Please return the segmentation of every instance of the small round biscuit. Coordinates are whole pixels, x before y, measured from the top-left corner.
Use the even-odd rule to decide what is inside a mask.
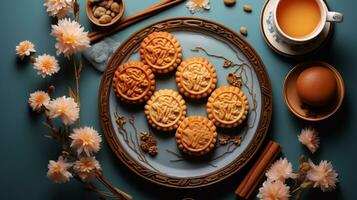
[[[176,81],[180,92],[187,97],[195,99],[205,98],[213,91],[216,86],[217,81],[217,77],[216,70],[210,62],[204,58],[200,57],[193,57],[195,58],[190,58],[182,62],[178,68],[176,74]]]
[[[148,100],[152,95],[155,90],[155,79],[154,75],[149,66],[145,65],[141,62],[130,61],[119,66],[114,74],[113,81],[113,87],[116,94],[122,101],[133,104],[137,104],[142,103]]]
[[[238,87],[230,86],[222,86],[224,87],[217,88],[211,95],[208,100],[207,107],[208,118],[213,122],[216,126],[224,128],[230,128],[235,127],[243,123],[246,118],[248,114],[249,108],[248,99],[244,94]]]
[[[182,55],[182,49],[180,44],[175,37],[175,36],[167,32],[153,32],[146,37],[141,44],[140,49],[140,55],[142,62],[150,66],[154,73],[167,73],[177,68],[177,66],[181,63]]]

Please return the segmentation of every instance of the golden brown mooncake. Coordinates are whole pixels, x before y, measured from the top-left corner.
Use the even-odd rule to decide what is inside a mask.
[[[216,86],[217,80],[217,76],[216,71],[212,64],[206,59],[201,57],[193,57],[195,58],[190,58],[182,62],[178,68],[176,74],[176,81],[180,92],[187,97],[195,99],[205,98],[213,91]]]
[[[230,86],[222,86],[224,87],[217,88],[211,95],[208,100],[207,107],[208,118],[213,122],[216,126],[224,128],[230,128],[235,127],[241,124],[246,119],[249,109],[248,99],[244,94],[238,87]]]
[[[177,68],[177,66],[181,63],[182,55],[182,50],[181,46],[175,37],[175,36],[167,32],[153,32],[145,38],[141,44],[140,49],[140,55],[142,62],[150,66],[154,73],[167,73]]]
[[[167,131],[171,131],[177,129],[180,123],[182,122],[186,115],[186,105],[184,100],[180,94],[173,90],[164,89],[166,90],[160,90],[154,93],[152,97],[147,102],[145,106],[145,114],[149,124],[154,128],[158,130]]]
[[[211,121],[204,117],[200,116],[192,116],[184,119],[181,123],[176,132],[176,141],[179,149],[186,153],[190,155],[202,155],[206,154],[211,151],[215,147],[217,139],[217,134],[215,125]]]
[[[152,95],[155,90],[155,80],[154,75],[149,66],[145,65],[141,62],[130,61],[119,66],[114,74],[113,80],[113,84],[114,90],[117,96],[123,101],[129,103],[135,104],[142,103],[148,100]]]

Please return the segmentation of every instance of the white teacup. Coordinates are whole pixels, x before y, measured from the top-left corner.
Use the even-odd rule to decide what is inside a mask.
[[[322,32],[325,26],[326,22],[342,22],[343,20],[343,14],[342,14],[338,12],[333,12],[329,11],[324,1],[322,0],[310,0],[315,2],[318,6],[320,10],[320,20],[315,29],[310,33],[303,37],[295,37],[291,36],[284,32],[280,26],[279,25],[277,17],[277,12],[278,8],[282,1],[290,1],[288,0],[277,0],[273,12],[273,24],[274,28],[279,36],[286,42],[291,43],[305,44],[318,37]]]

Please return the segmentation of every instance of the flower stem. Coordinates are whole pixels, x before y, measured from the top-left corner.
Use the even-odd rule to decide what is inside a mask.
[[[111,185],[108,181],[104,179],[104,178],[101,174],[97,173],[96,176],[97,179],[106,187],[111,191],[111,193],[120,199],[129,200],[133,200],[133,198],[128,194]]]
[[[297,192],[302,189],[300,185],[299,187],[296,188],[290,193],[293,194]]]
[[[75,83],[76,85],[74,97],[76,102],[77,102],[79,109],[80,107],[80,76],[82,69],[82,58],[80,58],[79,63],[79,65],[77,65],[76,61],[76,57],[74,54],[72,57],[74,68]],[[77,121],[78,126],[80,126],[80,116]]]

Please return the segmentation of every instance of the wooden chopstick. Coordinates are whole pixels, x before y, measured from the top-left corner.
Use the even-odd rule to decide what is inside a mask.
[[[93,44],[99,40],[103,39],[103,38],[112,34],[122,29],[142,20],[154,15],[175,5],[184,1],[186,0],[165,0],[156,4],[128,17],[123,20],[121,20],[117,26],[109,30],[102,31],[98,31],[90,32],[89,35],[90,42]]]

